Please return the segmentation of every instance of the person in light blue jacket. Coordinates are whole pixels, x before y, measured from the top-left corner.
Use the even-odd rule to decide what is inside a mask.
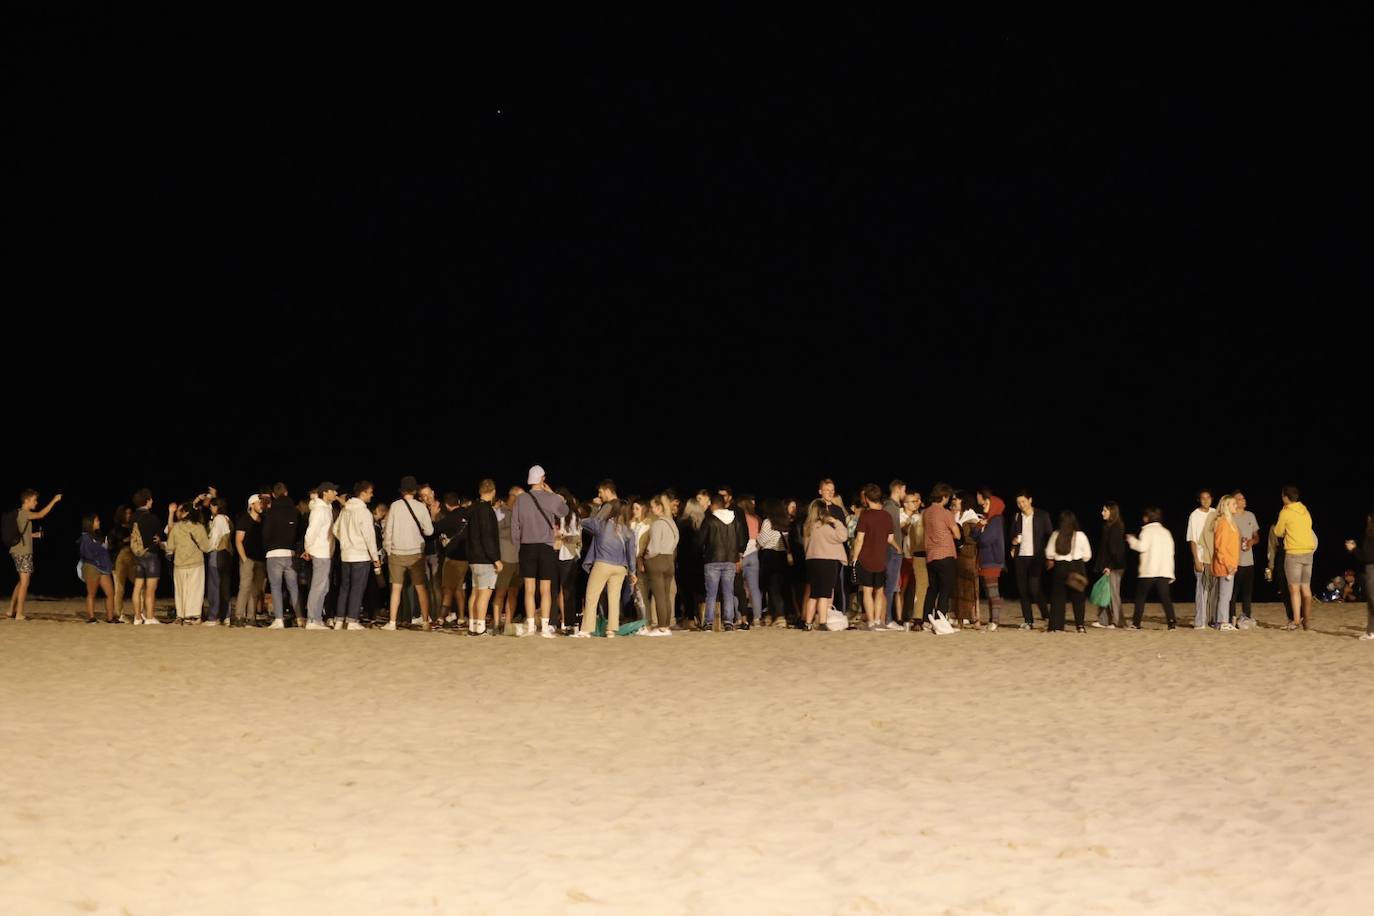
[[[621,588],[628,576],[632,589],[637,581],[636,570],[637,541],[631,522],[632,507],[629,503],[617,499],[606,505],[594,516],[580,520],[584,535],[583,568],[589,572],[581,629],[574,636],[587,639],[594,634],[596,625],[596,609],[603,590],[607,595],[608,619],[606,637],[614,637],[619,626]],[[594,538],[590,547],[585,546],[585,535]]]

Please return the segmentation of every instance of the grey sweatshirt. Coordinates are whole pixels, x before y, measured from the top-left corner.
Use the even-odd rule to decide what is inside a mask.
[[[522,493],[516,500],[512,511],[511,528],[511,542],[518,547],[523,544],[545,544],[552,546],[554,542],[555,527],[559,518],[568,514],[568,507],[563,498],[552,492],[536,491]]]

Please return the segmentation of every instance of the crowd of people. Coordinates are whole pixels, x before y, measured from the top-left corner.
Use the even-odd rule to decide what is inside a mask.
[[[1119,505],[1106,502],[1096,550],[1072,510],[1052,518],[1025,489],[1015,494],[1013,511],[987,487],[965,492],[937,482],[925,496],[896,479],[885,490],[870,483],[847,506],[830,479],[821,481],[814,499],[755,499],[724,486],[686,496],[669,489],[646,498],[620,495],[614,480],[602,480],[590,501],[551,486],[538,465],[522,485],[500,492],[492,479],[481,480],[473,498],[403,479],[394,502],[377,501],[373,483],[358,480],[347,493],[327,479],[296,502],[283,482],[250,495],[237,517],[214,488],[156,513],[152,491],[141,489],[105,523],[97,513],[84,514],[76,550],[88,621],[158,626],[157,588],[170,569],[177,623],[347,630],[400,628],[543,637],[671,636],[674,631],[726,632],[768,625],[812,630],[996,630],[1004,625],[1001,580],[1009,573],[1019,596],[1021,630],[1033,630],[1066,631],[1070,607],[1074,629],[1141,629],[1145,604],[1152,595],[1162,604],[1167,630],[1178,626],[1169,588],[1176,578],[1176,545],[1158,507],[1145,507],[1138,530],[1128,533]],[[1276,522],[1263,531],[1242,493],[1201,492],[1184,534],[1195,577],[1195,630],[1252,629],[1257,548],[1264,544],[1264,578],[1280,589],[1291,630],[1307,630],[1312,622],[1312,570],[1319,539],[1296,487],[1286,486]],[[58,507],[60,493],[39,510],[39,494],[29,488],[3,520],[4,538],[19,577],[8,616],[23,620],[39,522]],[[1353,566],[1341,595],[1370,602],[1365,640],[1374,640],[1374,513],[1368,514],[1362,541],[1344,541]],[[1123,609],[1122,582],[1129,562],[1138,570],[1132,614]]]

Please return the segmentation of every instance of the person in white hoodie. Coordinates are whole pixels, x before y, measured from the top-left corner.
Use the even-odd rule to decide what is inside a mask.
[[[1158,507],[1146,507],[1143,520],[1144,524],[1139,536],[1127,535],[1127,542],[1131,549],[1140,553],[1135,609],[1132,623],[1127,629],[1141,630],[1145,602],[1150,590],[1155,591],[1164,607],[1168,630],[1176,629],[1175,611],[1170,596],[1169,587],[1175,579],[1175,550],[1173,537],[1162,524],[1162,514]]]
[[[353,497],[348,500],[333,527],[333,533],[339,545],[342,568],[336,612],[335,630],[361,630],[366,628],[359,622],[359,614],[363,603],[368,572],[380,577],[381,565],[376,536],[376,529],[368,505],[373,498],[374,488],[371,482],[365,480],[356,482],[353,488]]]
[[[311,563],[311,584],[307,599],[307,630],[321,630],[328,629],[323,620],[323,609],[330,582],[330,570],[335,542],[332,505],[337,498],[339,485],[325,480],[313,491],[309,504],[309,512],[302,559]]]

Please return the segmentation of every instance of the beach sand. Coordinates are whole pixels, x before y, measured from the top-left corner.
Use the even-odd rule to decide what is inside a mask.
[[[1315,633],[1163,631],[1153,605],[1146,632],[933,634],[767,631],[610,640],[471,638],[451,634],[87,626],[51,620],[1,623],[0,911],[7,913],[1134,913],[1368,913],[1374,896],[1374,644],[1360,642],[1365,606],[1317,606]],[[1282,622],[1281,607],[1265,605],[1261,622]]]

